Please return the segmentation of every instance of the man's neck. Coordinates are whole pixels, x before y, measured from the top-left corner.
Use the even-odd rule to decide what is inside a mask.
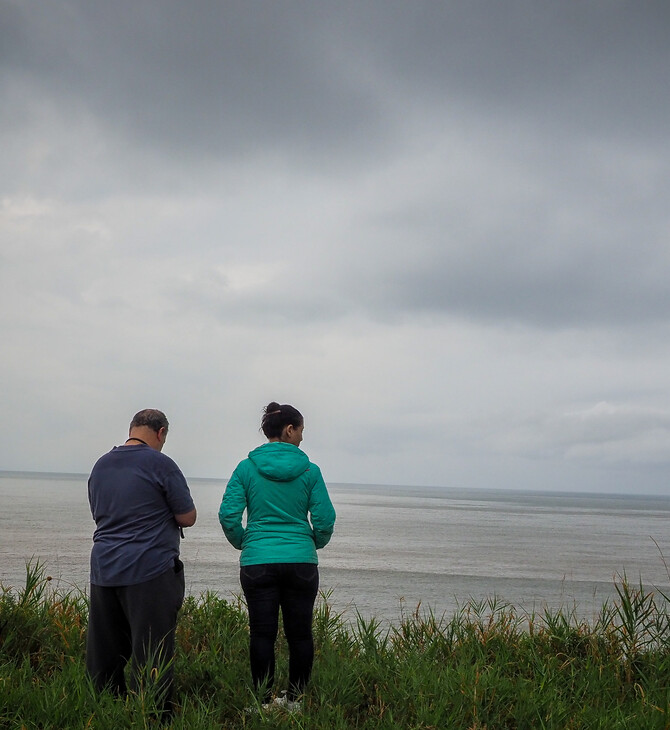
[[[163,446],[164,441],[161,440],[158,433],[145,426],[137,427],[130,430],[128,439],[126,441],[126,445],[146,445],[158,451],[161,451]]]

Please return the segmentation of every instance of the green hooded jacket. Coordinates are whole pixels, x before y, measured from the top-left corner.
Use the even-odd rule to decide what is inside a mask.
[[[227,485],[219,511],[219,520],[228,541],[241,552],[240,566],[268,563],[318,563],[316,550],[326,545],[331,538],[336,515],[319,467],[312,463],[300,448],[286,442],[270,442],[255,449],[236,468]],[[241,523],[245,508],[247,512],[246,527]]]

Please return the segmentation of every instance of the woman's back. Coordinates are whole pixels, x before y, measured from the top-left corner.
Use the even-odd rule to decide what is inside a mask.
[[[293,562],[318,563],[316,550],[328,542],[333,529],[335,513],[319,468],[310,462],[306,454],[296,446],[281,442],[270,442],[252,451],[247,459],[239,464],[228,483],[219,512],[219,519],[227,538],[236,547],[242,550],[240,565]],[[247,511],[246,529],[241,527],[242,515],[245,507]]]
[[[278,629],[280,608],[289,649],[289,686],[285,697],[276,698],[277,704],[295,711],[300,708],[299,700],[310,677],[314,655],[312,628],[313,610],[319,583],[317,549],[327,545],[333,532],[335,512],[320,471],[300,448],[304,427],[304,418],[293,406],[271,402],[264,410],[261,427],[269,442],[255,449],[237,467],[227,485],[219,511],[219,520],[229,543],[242,551],[240,561],[240,580],[249,612],[251,671],[255,690],[263,693],[261,703],[267,707],[271,704],[275,662],[274,647]],[[246,527],[241,523],[245,510],[247,514]]]

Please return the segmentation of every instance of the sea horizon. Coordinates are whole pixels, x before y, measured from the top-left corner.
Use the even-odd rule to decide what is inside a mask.
[[[417,605],[442,613],[451,613],[470,599],[480,600],[496,596],[523,611],[574,606],[586,619],[598,613],[604,601],[616,598],[615,581],[623,577],[670,593],[670,578],[664,555],[670,555],[670,496],[588,492],[340,483],[328,484],[338,515],[333,539],[319,554],[322,589],[329,594],[335,608],[392,621]],[[56,585],[84,590],[88,587],[88,563],[94,527],[87,500],[85,473],[0,471],[0,584],[22,587],[27,560],[41,559]],[[226,542],[216,516],[227,479],[190,477],[189,481],[198,511],[198,520],[181,544],[188,593],[196,595],[210,591],[231,599],[239,595],[239,553]]]
[[[375,482],[351,482],[327,481],[327,485],[343,489],[365,488],[371,490],[390,489],[396,491],[408,489],[426,491],[434,490],[437,494],[447,492],[454,494],[481,494],[502,492],[511,495],[544,495],[548,496],[579,495],[586,497],[645,499],[658,499],[670,502],[670,494],[666,494],[650,492],[640,493],[633,491],[613,491],[572,489],[567,487],[563,489],[524,488],[499,486],[495,487],[439,485],[435,484],[410,484]],[[32,470],[0,469],[0,478],[80,479],[88,479],[89,472],[68,472]],[[215,483],[227,484],[228,477],[194,476],[185,474],[186,482]]]

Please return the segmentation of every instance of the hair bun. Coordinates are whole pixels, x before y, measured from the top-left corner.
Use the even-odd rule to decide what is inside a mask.
[[[279,439],[282,435],[284,429],[287,425],[291,425],[295,428],[297,428],[305,423],[301,413],[291,405],[287,404],[281,405],[274,401],[267,405],[262,416],[261,429],[269,440]]]

